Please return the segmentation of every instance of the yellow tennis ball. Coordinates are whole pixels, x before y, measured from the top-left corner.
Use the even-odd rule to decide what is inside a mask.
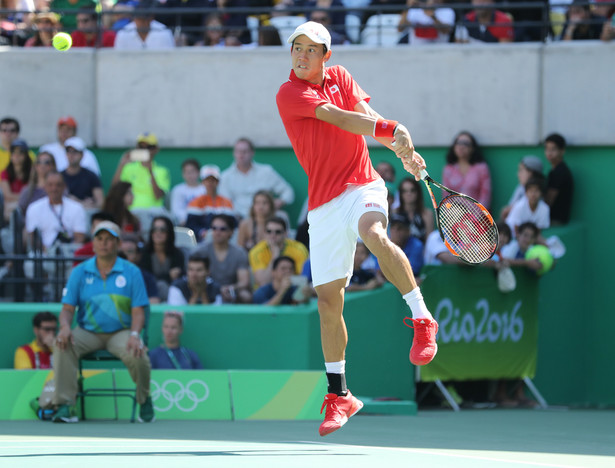
[[[70,49],[72,45],[72,39],[70,35],[64,32],[60,32],[53,37],[52,44],[54,48],[60,51],[66,51]]]

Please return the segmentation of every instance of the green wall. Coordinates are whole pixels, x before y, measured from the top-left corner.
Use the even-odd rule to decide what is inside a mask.
[[[569,147],[565,159],[575,175],[575,191],[573,211],[573,221],[569,227],[553,229],[563,239],[568,251],[555,269],[541,280],[539,355],[537,385],[551,403],[590,405],[615,405],[615,374],[612,363],[615,347],[612,332],[615,328],[615,289],[612,285],[613,273],[611,267],[615,258],[604,237],[615,230],[615,221],[612,208],[605,204],[610,179],[615,172],[615,147]],[[493,211],[497,214],[506,203],[516,184],[516,167],[522,156],[530,154],[540,155],[547,169],[541,146],[519,147],[488,147],[483,150],[491,170],[493,183]],[[256,151],[256,161],[272,164],[296,188],[296,201],[288,211],[294,223],[307,191],[307,180],[291,150],[261,148]],[[157,160],[172,169],[173,184],[181,181],[180,162],[189,157],[195,157],[202,163],[215,163],[223,169],[232,163],[231,149],[211,149],[161,150]],[[103,174],[104,183],[107,188],[123,149],[95,149]],[[440,179],[446,148],[427,148],[421,151],[427,162],[430,173]],[[398,181],[403,176],[401,167],[391,151],[374,147],[371,158],[376,163],[384,159],[393,162],[398,169]],[[321,362],[319,351],[307,358],[310,363]],[[350,354],[355,339],[351,335]]]
[[[255,305],[195,306],[173,307],[185,311],[185,328],[181,343],[198,353],[206,369],[215,370],[237,369],[252,370],[324,370],[316,301],[306,305],[269,307]],[[390,397],[406,400],[414,400],[414,372],[408,360],[411,332],[402,322],[405,306],[403,300],[390,284],[373,293],[357,292],[348,295],[345,308],[351,339],[347,350],[348,364],[347,369],[350,389],[356,388],[359,395],[370,397]],[[56,313],[60,311],[60,304],[0,304],[0,322],[4,325],[0,332],[0,368],[13,368],[13,356],[16,348],[32,339],[31,320],[35,312],[49,310]],[[161,343],[161,328],[163,313],[169,306],[157,305],[152,307],[149,329],[149,347],[155,347]]]

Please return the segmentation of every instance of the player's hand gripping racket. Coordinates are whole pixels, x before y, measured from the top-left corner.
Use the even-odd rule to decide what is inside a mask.
[[[449,251],[454,255],[464,261],[471,264],[479,264],[491,259],[498,247],[498,229],[491,214],[484,206],[474,199],[468,196],[454,191],[433,180],[428,174],[426,170],[420,170],[420,176],[428,190],[436,215],[437,224],[441,237]],[[431,186],[432,184],[449,194],[437,204]]]

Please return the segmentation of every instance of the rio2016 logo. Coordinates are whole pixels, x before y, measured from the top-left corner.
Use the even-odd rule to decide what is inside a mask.
[[[201,380],[194,379],[185,384],[175,379],[169,379],[164,381],[161,385],[153,379],[150,381],[151,389],[151,395],[155,410],[161,412],[165,412],[170,411],[174,407],[183,412],[192,412],[197,408],[198,404],[207,400],[210,392],[207,384]]]
[[[511,312],[500,312],[490,311],[488,299],[480,299],[476,304],[476,312],[460,312],[459,308],[455,308],[453,302],[450,298],[444,298],[439,302],[434,315],[439,324],[438,339],[441,343],[458,342],[474,342],[479,343],[486,342],[509,341],[516,342],[520,341],[523,335],[524,325],[523,319],[518,314],[522,301],[516,302]],[[475,318],[475,315],[480,315],[480,318]]]

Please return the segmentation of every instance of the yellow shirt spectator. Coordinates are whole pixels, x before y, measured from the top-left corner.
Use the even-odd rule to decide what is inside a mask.
[[[260,270],[266,269],[272,260],[272,252],[266,240],[263,240],[255,245],[249,252],[249,258],[250,266],[253,272]],[[302,243],[291,239],[285,239],[284,244],[284,248],[280,251],[280,256],[287,256],[291,258],[295,261],[296,270],[296,274],[301,274],[303,266],[308,257],[308,250]]]
[[[122,170],[120,180],[131,183],[134,197],[133,203],[128,209],[160,207],[164,205],[164,197],[156,199],[151,183],[151,175],[148,169],[140,162],[133,161],[126,164]],[[159,165],[154,161],[152,163],[152,169],[156,183],[160,189],[166,193],[170,190],[171,184],[171,179],[169,171],[166,167]]]

